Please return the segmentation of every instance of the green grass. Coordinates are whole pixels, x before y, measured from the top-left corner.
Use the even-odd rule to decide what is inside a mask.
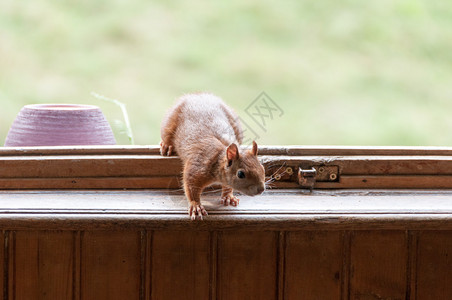
[[[210,91],[222,97],[251,125],[253,121],[245,112],[246,107],[264,90],[284,111],[283,116],[270,119],[264,131],[253,125],[260,137],[258,142],[263,144],[410,145],[437,145],[452,146],[452,68],[452,2],[435,0],[361,1],[308,1],[304,0],[208,2],[204,1],[84,0],[59,1],[55,0],[17,1],[0,1],[0,140],[4,140],[11,122],[22,106],[31,103],[86,103],[100,106],[113,126],[123,118],[119,107],[91,96],[91,91],[126,103],[137,144],[155,144],[159,142],[159,126],[163,114],[181,94],[196,91]],[[115,128],[118,142],[126,144],[130,141],[120,128]]]

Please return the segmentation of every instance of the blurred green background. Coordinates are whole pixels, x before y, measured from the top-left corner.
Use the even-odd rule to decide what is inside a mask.
[[[118,143],[128,144],[128,138],[117,123],[122,117],[119,107],[91,96],[92,91],[126,103],[137,144],[157,144],[159,140],[159,125],[165,112],[181,94],[197,91],[209,91],[223,98],[259,134],[259,144],[380,145],[452,145],[452,2],[440,0],[320,1],[295,0],[225,1],[63,0],[1,0],[0,6],[0,139],[2,144],[15,116],[23,105],[34,103],[81,103],[99,105],[114,128]],[[264,91],[283,111],[282,116],[276,115],[262,128],[255,124],[245,109]]]

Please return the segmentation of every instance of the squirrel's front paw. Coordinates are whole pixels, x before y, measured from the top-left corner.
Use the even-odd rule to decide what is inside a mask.
[[[191,220],[196,220],[197,218],[201,220],[204,218],[202,217],[208,215],[207,211],[205,209],[201,204],[194,202],[190,204],[189,210],[189,214],[191,218]]]
[[[160,154],[163,156],[170,156],[174,153],[173,152],[174,147],[172,145],[168,144],[167,144],[163,141],[161,141],[160,144]]]
[[[226,206],[230,205],[229,204],[233,206],[237,206],[238,205],[240,200],[231,193],[231,194],[226,195],[221,197],[220,202]]]

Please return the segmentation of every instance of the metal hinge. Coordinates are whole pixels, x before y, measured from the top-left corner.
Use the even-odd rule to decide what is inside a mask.
[[[285,166],[287,167],[279,166],[281,167],[273,166],[277,170],[271,175],[275,181],[280,181],[287,182],[294,181],[298,183],[302,188],[307,188],[311,190],[315,187],[315,182],[335,182],[339,181],[339,166],[323,165],[317,165],[308,167],[304,166]],[[295,174],[294,170],[298,170]]]
[[[313,166],[311,169],[302,169],[301,166],[298,170],[298,175],[297,180],[298,178],[298,184],[302,187],[308,188],[312,191],[313,190],[316,181],[317,171]]]
[[[321,165],[319,166],[314,166],[310,169],[304,169],[300,167],[298,173],[298,182],[301,187],[308,188],[311,190],[314,188],[316,182],[334,182],[338,181],[339,177],[339,166],[331,166]]]

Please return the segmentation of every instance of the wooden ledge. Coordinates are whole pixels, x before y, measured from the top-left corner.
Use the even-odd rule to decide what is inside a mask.
[[[262,146],[259,150],[260,158],[266,169],[266,176],[278,179],[273,182],[274,188],[299,188],[297,170],[315,168],[317,171],[315,189],[421,189],[425,188],[436,189],[452,188],[452,148],[444,147],[347,147],[291,146],[284,147],[272,146]],[[45,189],[49,190],[114,189],[167,189],[180,187],[181,163],[178,157],[161,157],[157,146],[132,146],[91,147],[82,146],[78,147],[46,147],[0,148],[0,189],[5,190]]]
[[[400,146],[358,146],[310,145],[295,145],[281,146],[259,145],[259,152],[261,155],[286,156],[347,156],[362,155],[367,156],[371,155],[408,156],[421,156],[425,155],[430,156],[452,156],[452,147]],[[158,145],[114,145],[110,146],[105,145],[101,146],[47,146],[25,147],[0,147],[0,156],[36,156],[59,155],[160,155],[160,150]]]
[[[269,190],[262,195],[254,197],[240,196],[241,202],[238,207],[225,207],[219,203],[219,195],[215,192],[207,192],[202,201],[210,214],[202,221],[191,222],[187,214],[187,205],[182,192],[177,190],[149,190],[115,191],[111,190],[55,191],[0,191],[0,225],[3,230],[34,229],[54,230],[137,229],[183,229],[192,228],[198,230],[233,229],[266,230],[344,230],[378,229],[416,230],[452,230],[452,191],[444,190],[430,191],[414,190],[353,190],[315,191],[311,194],[304,190]]]

